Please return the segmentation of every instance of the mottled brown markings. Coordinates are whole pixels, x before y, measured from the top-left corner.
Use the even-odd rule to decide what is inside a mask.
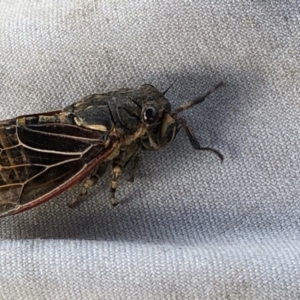
[[[4,131],[5,129],[1,127],[0,128],[0,134],[1,152],[1,157],[3,154],[4,153],[9,161],[10,165],[12,166],[12,170],[18,178],[20,180],[19,174],[18,173],[14,165],[15,165],[13,156],[12,156],[10,151],[11,149],[17,147],[9,145],[6,135]],[[7,177],[2,179],[7,183],[9,183],[9,177]],[[3,176],[4,176],[2,172],[1,174]]]
[[[217,88],[222,84],[218,84],[204,95],[173,110],[169,102],[164,95],[151,85],[144,85],[139,89],[124,89],[104,94],[94,94],[86,97],[60,111],[24,116],[18,118],[0,122],[0,215],[4,216],[17,213],[35,206],[50,199],[65,190],[83,181],[80,196],[86,194],[89,188],[95,184],[104,173],[109,165],[113,167],[110,187],[111,195],[110,200],[113,207],[118,203],[115,197],[118,181],[124,167],[133,162],[134,167],[130,180],[133,181],[138,160],[138,153],[142,150],[157,150],[165,147],[173,141],[182,126],[185,130],[193,147],[198,150],[209,150],[214,152],[222,159],[222,155],[216,150],[201,146],[183,118],[179,117],[179,113],[201,102]],[[69,206],[74,207],[80,201],[72,201]],[[146,108],[150,113],[145,114]],[[59,144],[52,144],[59,140]]]

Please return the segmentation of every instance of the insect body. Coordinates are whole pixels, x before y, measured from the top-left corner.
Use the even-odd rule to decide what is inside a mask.
[[[145,84],[139,89],[123,89],[103,94],[94,94],[86,97],[60,111],[21,116],[16,118],[0,122],[0,216],[12,215],[24,211],[48,200],[74,185],[82,182],[82,188],[81,195],[86,194],[88,188],[96,183],[97,179],[103,175],[109,166],[112,170],[111,191],[111,205],[117,205],[115,195],[118,179],[122,172],[123,168],[132,162],[133,167],[131,179],[133,180],[138,154],[142,150],[157,150],[163,148],[172,142],[181,128],[185,130],[193,147],[198,150],[209,150],[215,152],[223,161],[223,156],[214,149],[201,147],[184,119],[180,117],[179,113],[201,102],[222,84],[222,82],[209,91],[205,95],[187,103],[174,110],[164,95],[151,85]],[[77,202],[73,202],[69,206],[75,206]]]

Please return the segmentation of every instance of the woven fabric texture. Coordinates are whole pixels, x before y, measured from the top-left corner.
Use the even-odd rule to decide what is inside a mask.
[[[8,1],[0,0],[0,119],[7,119],[20,115],[60,109],[89,94],[150,83],[162,91],[175,81],[167,96],[175,107],[202,94],[222,79],[226,84],[200,105],[183,114],[202,145],[218,149],[225,157],[223,165],[213,153],[194,151],[183,131],[169,149],[153,153],[143,153],[135,182],[131,185],[123,178],[116,194],[121,204],[113,209],[109,204],[109,173],[90,192],[85,202],[75,210],[66,209],[66,202],[74,196],[72,190],[34,209],[12,217],[1,219],[0,234],[0,299],[300,299],[300,239],[299,235],[300,203],[300,121],[300,5],[299,1],[248,1],[244,0],[202,1],[121,1],[109,0],[95,1],[23,0]]]

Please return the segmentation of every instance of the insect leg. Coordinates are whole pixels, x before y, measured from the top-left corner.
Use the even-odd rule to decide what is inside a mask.
[[[132,163],[130,172],[130,176],[127,180],[130,182],[134,182],[134,179],[137,172],[137,169],[139,161],[139,156],[137,155],[135,156],[134,157]]]
[[[178,120],[185,131],[188,137],[190,142],[194,149],[198,150],[209,151],[214,152],[221,160],[222,163],[224,158],[223,156],[220,152],[212,148],[206,147],[201,147],[193,132],[192,132],[187,123],[183,118],[180,117],[176,120]]]
[[[137,163],[136,156],[140,147],[139,143],[134,142],[128,146],[122,149],[122,150],[118,156],[113,160],[112,177],[110,192],[111,192],[111,197],[110,199],[112,206],[116,206],[118,203],[115,197],[116,190],[117,186],[117,181],[121,174],[124,167],[125,167],[132,161],[134,165],[134,169],[136,169]],[[135,170],[134,170],[133,174],[132,172],[131,178],[134,178]]]
[[[113,167],[112,174],[112,178],[110,191],[111,193],[111,200],[110,198],[111,204],[112,206],[116,206],[118,203],[115,197],[115,194],[117,186],[117,181],[120,176],[122,172],[122,168],[118,165],[114,165]]]
[[[89,189],[96,184],[99,178],[103,176],[107,169],[109,162],[100,165],[96,172],[85,180],[81,188],[81,190],[80,194],[67,204],[68,207],[72,209],[77,207],[85,200],[84,197],[88,192]]]
[[[94,185],[95,185],[98,180],[98,177],[94,175],[90,177],[85,180],[82,186],[81,191],[79,195],[73,199],[68,203],[67,204],[68,207],[73,209],[78,207],[84,200],[84,197],[87,193],[89,188],[90,188]]]

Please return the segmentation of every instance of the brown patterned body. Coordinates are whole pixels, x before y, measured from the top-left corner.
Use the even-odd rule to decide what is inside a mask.
[[[86,194],[87,189],[105,172],[108,165],[112,163],[111,204],[116,205],[115,193],[117,186],[117,181],[124,167],[130,162],[136,160],[139,150],[157,150],[164,147],[173,141],[181,126],[191,133],[176,112],[172,113],[170,104],[163,94],[151,85],[144,85],[139,89],[124,89],[104,94],[96,94],[88,96],[61,111],[23,116],[13,119],[0,122],[0,216],[15,214],[28,209],[48,200],[74,185],[83,181],[82,195]],[[195,137],[188,137],[193,140],[195,149]],[[201,148],[199,144],[200,149],[216,151],[208,148]]]

